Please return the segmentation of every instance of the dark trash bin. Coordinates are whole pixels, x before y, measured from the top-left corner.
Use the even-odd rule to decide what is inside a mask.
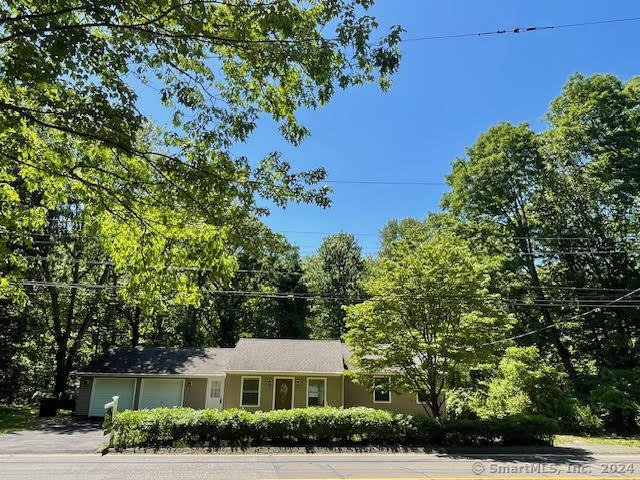
[[[55,417],[57,410],[57,406],[58,400],[54,397],[41,397],[39,403],[39,417]]]

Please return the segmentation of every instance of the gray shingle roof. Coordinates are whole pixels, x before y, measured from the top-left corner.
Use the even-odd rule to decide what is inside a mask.
[[[87,373],[162,375],[170,374],[179,375],[209,375],[224,374],[231,353],[234,349],[228,348],[180,349],[160,347],[142,347],[128,348],[124,347],[111,349],[92,361],[83,371]]]
[[[343,344],[337,340],[299,340],[277,339],[260,339],[242,338],[238,343],[231,354],[227,371],[232,372],[322,373],[342,373],[344,368],[343,356],[344,352]]]

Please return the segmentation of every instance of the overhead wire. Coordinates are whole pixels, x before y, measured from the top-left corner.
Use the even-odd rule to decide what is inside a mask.
[[[424,294],[419,295],[407,294],[399,294],[377,295],[370,297],[362,298],[334,295],[323,295],[294,292],[270,292],[241,290],[207,289],[201,289],[202,293],[218,295],[228,295],[280,299],[296,299],[308,301],[325,301],[329,300],[356,303],[372,299],[383,300],[394,300],[401,299],[407,301],[424,302],[436,300],[440,303],[452,303],[467,299],[482,300],[488,303],[502,303],[513,306],[544,307],[599,308],[613,307],[618,308],[640,308],[640,298],[636,299],[628,298],[640,290],[639,288],[609,302],[597,299],[582,301],[578,299],[572,299],[564,301],[551,299],[543,302],[501,297],[495,295],[485,296],[464,296]],[[11,283],[18,285],[36,287],[99,290],[119,290],[127,287],[123,285],[113,284],[96,284],[61,282],[33,280],[18,280]],[[621,303],[624,299],[626,303]]]
[[[618,292],[628,292],[630,289],[616,288],[592,287],[585,286],[581,287],[554,285],[537,286],[524,285],[514,288],[517,290],[545,290],[568,291],[578,292],[579,297],[563,298],[563,301],[601,299],[609,299],[603,295],[597,295],[591,292],[602,292],[612,295]],[[300,270],[291,270],[267,268],[268,269],[249,269],[241,268],[233,271],[236,273],[262,275],[267,274],[301,276],[305,273]],[[166,265],[161,267],[153,267],[162,270],[191,272],[206,272],[217,271],[216,269],[194,266],[186,266]],[[103,260],[79,259],[66,259],[63,261],[75,264],[114,266],[115,262]],[[54,261],[59,260],[54,257],[33,255],[26,255],[22,257],[28,260],[47,261]]]
[[[597,312],[603,308],[608,308],[623,301],[628,298],[640,292],[640,287],[639,287],[601,306],[595,306],[588,311],[573,315],[567,318],[527,332],[483,344],[482,346],[489,346],[501,343],[508,342],[536,334],[559,326],[566,323],[574,321]]]
[[[233,271],[236,273],[251,273],[255,274],[268,273],[272,273],[296,275],[301,275],[305,272],[299,271],[275,269],[245,269],[241,268]],[[207,272],[218,271],[218,269],[208,268],[209,267],[190,266],[164,265],[163,266],[153,267],[154,268],[165,270],[180,271],[186,271]],[[105,260],[79,259],[66,259],[63,261],[75,264],[102,265],[103,266],[115,266],[116,262]],[[60,260],[50,256],[29,255],[25,255],[22,257],[28,260],[49,261]],[[125,266],[131,266],[130,264]]]
[[[451,39],[492,36],[501,36],[512,34],[517,35],[517,34],[564,29],[591,26],[610,24],[628,23],[640,21],[640,17],[627,17],[623,18],[590,21],[551,25],[520,27],[506,28],[490,31],[472,32],[452,34],[432,35],[428,35],[410,38],[400,39],[404,43],[417,42],[447,39]]]

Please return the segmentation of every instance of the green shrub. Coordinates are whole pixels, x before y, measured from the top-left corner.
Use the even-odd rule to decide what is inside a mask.
[[[589,402],[593,411],[602,419],[606,431],[622,434],[637,434],[640,430],[640,368],[630,369],[602,369],[597,376],[586,380],[590,388]]]
[[[592,387],[592,406],[584,405],[585,398],[579,401],[564,375],[551,366],[545,365],[536,347],[508,347],[495,370],[483,369],[487,378],[474,384],[447,391],[447,409],[452,419],[483,419],[487,420],[509,416],[536,415],[556,419],[563,433],[594,434],[602,433],[604,421],[594,412],[593,405],[603,407],[598,409],[600,416],[613,411],[627,408],[627,418],[632,417],[633,406],[609,391],[599,397],[602,401],[594,403],[593,399],[596,395],[604,392],[599,383]]]
[[[439,445],[487,445],[501,443],[515,444],[548,443],[558,431],[557,422],[544,417],[520,415],[490,420],[468,419],[441,421],[425,416],[412,416],[361,407],[345,409],[325,407],[250,413],[239,409],[220,411],[182,408],[126,411],[117,414],[112,426],[113,437],[111,446],[117,449],[132,448],[148,448],[201,447],[216,449],[221,447],[242,448],[261,446],[383,446],[387,447]]]

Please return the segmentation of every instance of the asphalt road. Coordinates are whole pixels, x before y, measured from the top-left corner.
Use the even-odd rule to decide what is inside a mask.
[[[0,479],[42,479],[105,480],[118,479],[154,480],[207,479],[271,479],[284,478],[317,479],[340,478],[363,479],[396,478],[459,478],[508,477],[531,478],[547,477],[559,479],[600,478],[640,478],[640,455],[594,455],[589,452],[562,455],[461,454],[364,454],[234,455],[180,455],[110,454],[105,456],[91,455],[0,455]]]

